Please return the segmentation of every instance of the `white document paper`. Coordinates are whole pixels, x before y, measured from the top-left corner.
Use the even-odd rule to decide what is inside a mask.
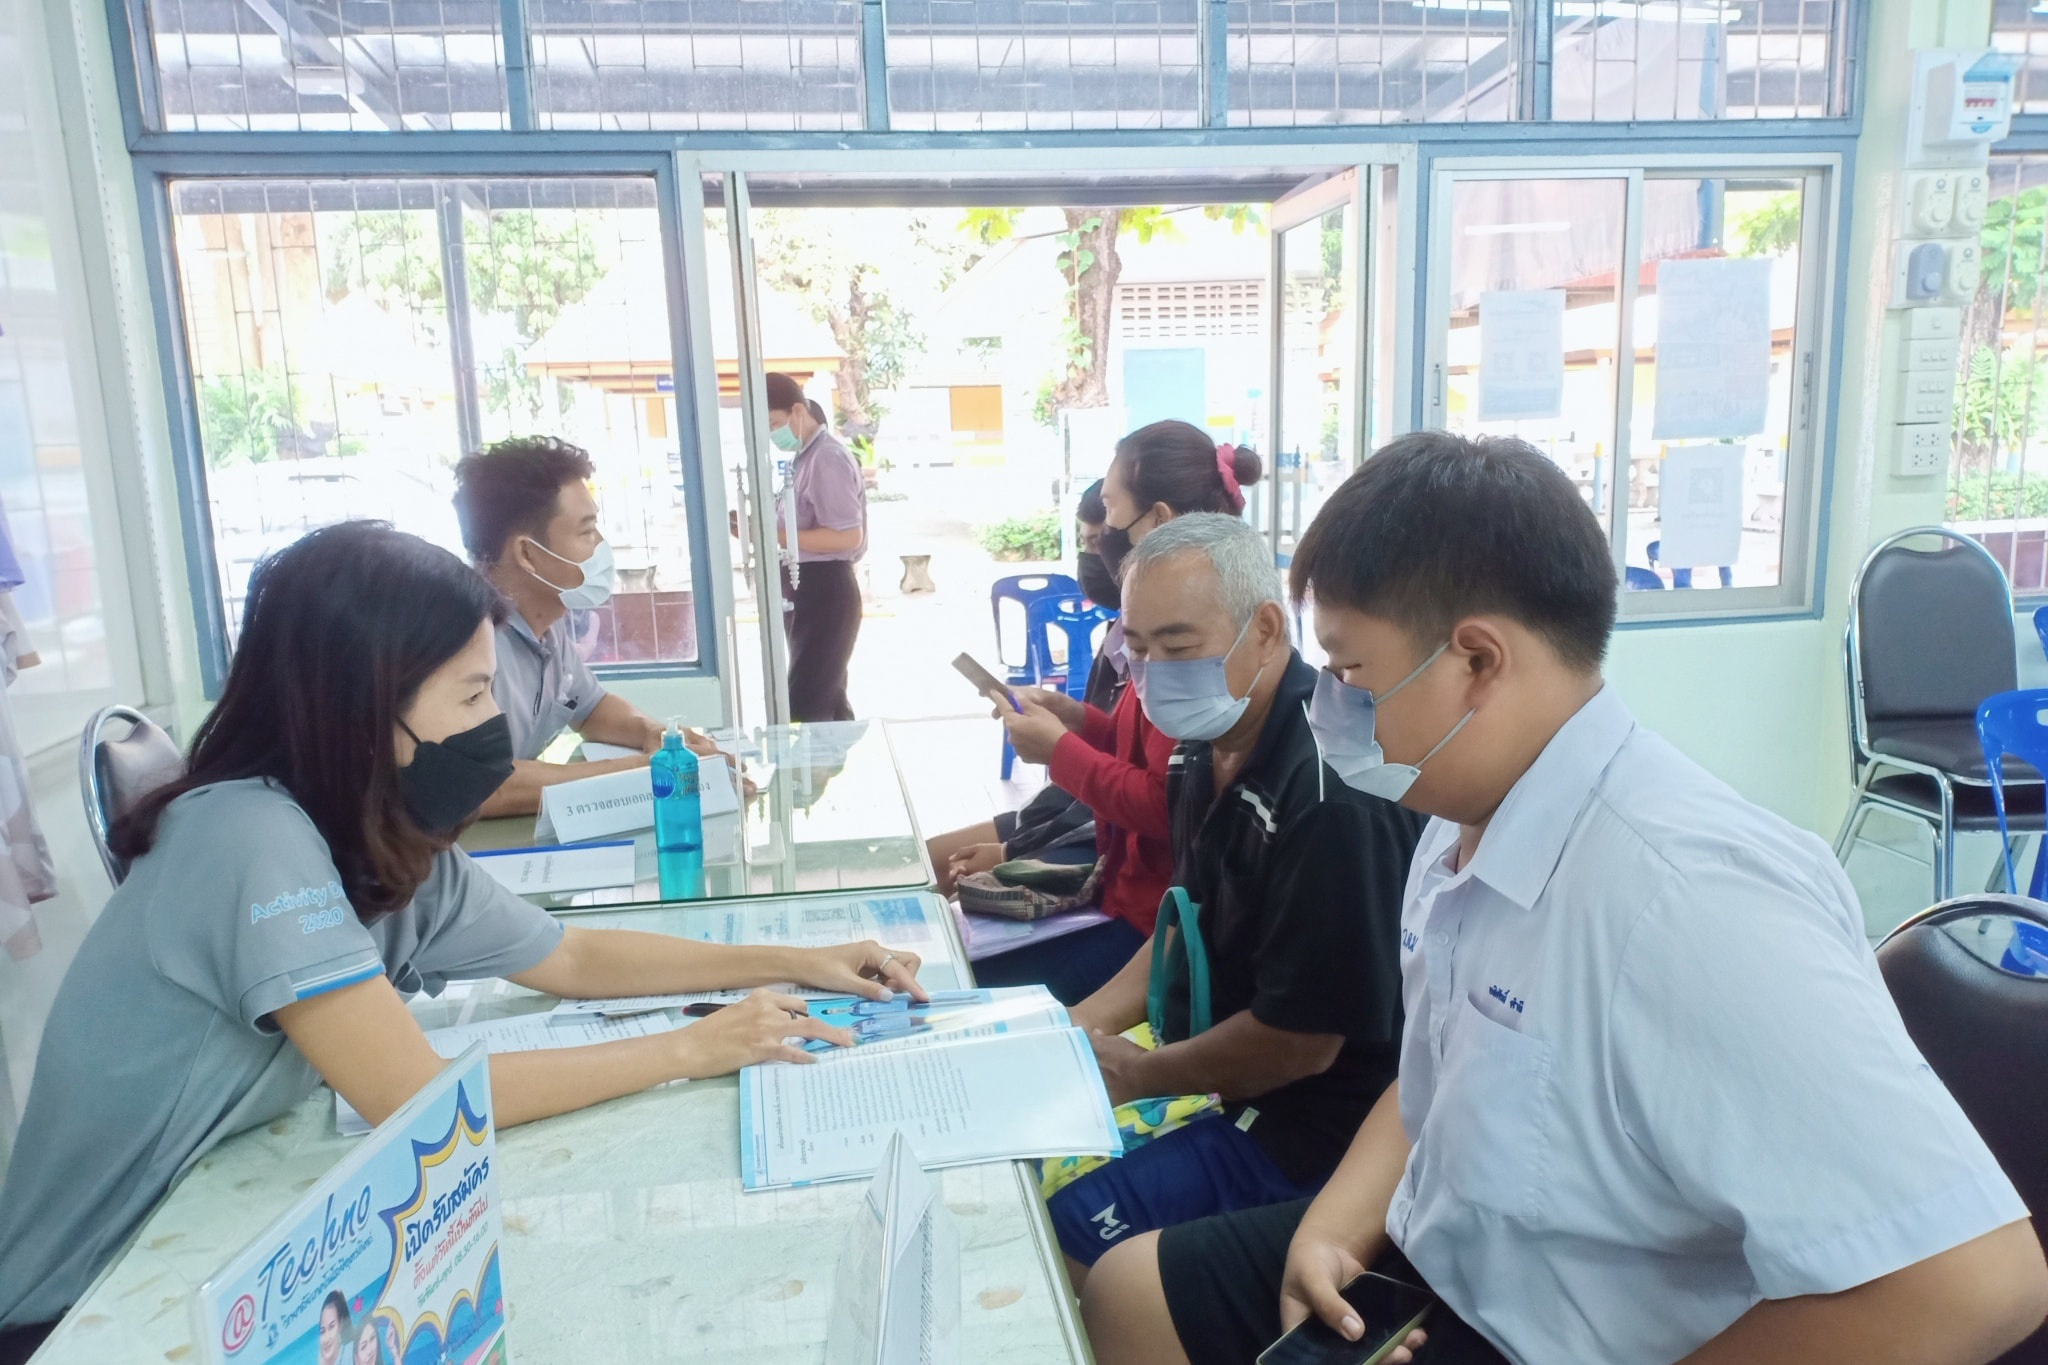
[[[991,1161],[1078,1154],[1121,1155],[1122,1144],[1091,1046],[1079,1028],[980,1037],[902,1050],[861,1050],[830,1065],[759,1064],[742,1069],[740,1125],[743,1187],[753,1190],[867,1177],[877,1169],[891,1134],[900,1131],[926,1169]]]
[[[1480,354],[1478,381],[1478,421],[1550,419],[1561,416],[1564,369],[1563,333],[1565,290],[1485,291],[1479,298]]]
[[[948,1365],[957,1360],[960,1311],[959,1231],[935,1184],[918,1165],[900,1133],[891,1136],[880,1166],[853,1221],[835,1272],[833,1304],[825,1352],[826,1365]]]
[[[590,844],[549,846],[542,848],[487,851],[470,855],[474,863],[499,883],[521,896],[633,885],[636,878],[635,846],[631,839]]]
[[[1761,434],[1767,423],[1771,366],[1770,298],[1772,262],[1760,259],[1665,260],[1657,266],[1658,311],[1652,439],[1669,440],[1730,438]]]
[[[1659,466],[1661,563],[1674,568],[1732,565],[1739,555],[1743,514],[1743,448],[1734,444],[1672,448]]]
[[[1084,908],[1052,915],[1036,920],[1022,921],[978,913],[960,912],[959,919],[969,962],[979,962],[1034,942],[1042,942],[1108,922],[1109,916],[1098,910]]]
[[[644,756],[645,750],[587,739],[581,742],[580,748],[584,759],[591,762],[607,761],[620,758]]]
[[[532,1013],[505,1018],[426,1031],[425,1038],[438,1056],[449,1059],[459,1057],[471,1044],[482,1043],[490,1053],[508,1053],[581,1046],[663,1033],[681,1026],[683,1022],[664,1014],[646,1014],[617,1019],[587,1016],[571,1021],[560,1021],[551,1013]],[[337,1128],[343,1136],[353,1136],[371,1132],[371,1126],[336,1092],[335,1101]]]

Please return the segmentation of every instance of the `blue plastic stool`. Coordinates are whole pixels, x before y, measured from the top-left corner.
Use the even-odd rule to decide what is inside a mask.
[[[2018,894],[2011,848],[2004,789],[2004,759],[2008,754],[2032,765],[2038,773],[2048,777],[2048,724],[2043,718],[2048,711],[2048,689],[2024,689],[1994,694],[1979,705],[1976,720],[1977,732],[1991,781],[2009,893]],[[2043,899],[2044,884],[2048,884],[2048,859],[2037,854],[2028,894],[2035,899]],[[2043,836],[2043,847],[2048,849],[2048,836]]]
[[[2044,653],[2048,653],[2048,604],[2036,610],[2033,617],[2035,629],[2044,649]]]

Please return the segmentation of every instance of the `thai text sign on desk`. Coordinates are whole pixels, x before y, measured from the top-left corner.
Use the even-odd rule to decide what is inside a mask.
[[[500,1281],[500,1207],[492,1167],[495,1147],[486,1050],[474,1045],[388,1120],[201,1289],[193,1299],[197,1342],[216,1365],[298,1365],[336,1357],[324,1344],[338,1341],[340,1359],[382,1365],[431,1361],[494,1365],[504,1362],[506,1313]]]

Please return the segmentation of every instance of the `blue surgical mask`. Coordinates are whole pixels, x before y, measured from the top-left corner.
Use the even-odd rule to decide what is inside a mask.
[[[1159,731],[1176,740],[1212,740],[1228,731],[1248,708],[1250,687],[1243,698],[1231,695],[1226,678],[1226,661],[1244,639],[1250,625],[1249,619],[1232,645],[1223,655],[1189,660],[1129,661],[1131,683],[1149,720]]]
[[[1375,736],[1376,707],[1410,684],[1448,649],[1447,641],[1400,681],[1377,697],[1368,690],[1351,687],[1326,669],[1319,675],[1308,713],[1309,724],[1326,763],[1353,789],[1391,801],[1400,801],[1420,775],[1420,767],[1454,738],[1475,713],[1470,711],[1415,764],[1389,764]]]

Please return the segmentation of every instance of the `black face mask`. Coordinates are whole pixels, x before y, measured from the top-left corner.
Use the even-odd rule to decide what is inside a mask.
[[[513,745],[507,718],[502,713],[472,728],[433,742],[420,741],[401,720],[400,725],[417,745],[413,760],[398,772],[400,792],[409,813],[422,830],[434,835],[450,834],[471,818],[513,772]]]
[[[1083,593],[1090,601],[1113,610],[1120,610],[1120,584],[1108,567],[1102,554],[1098,552],[1080,551],[1077,557],[1077,578]]]
[[[1133,543],[1129,534],[1130,529],[1142,516],[1121,528],[1106,523],[1098,543],[1101,558],[1112,576],[1118,575],[1123,561],[1132,548]]]

